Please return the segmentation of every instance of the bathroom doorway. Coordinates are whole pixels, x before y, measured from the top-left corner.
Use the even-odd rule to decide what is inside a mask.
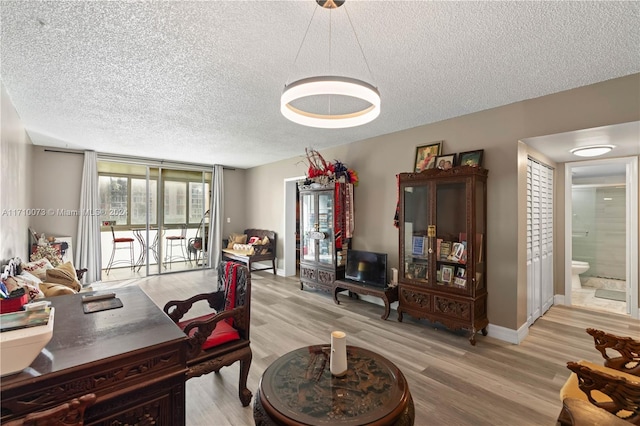
[[[638,215],[637,158],[632,157],[565,163],[566,236],[565,303],[575,306],[638,317],[638,252],[637,233]]]

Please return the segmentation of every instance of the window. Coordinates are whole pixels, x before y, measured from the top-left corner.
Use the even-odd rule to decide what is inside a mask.
[[[186,223],[187,211],[187,182],[169,181],[164,181],[164,224],[182,224]]]
[[[146,203],[147,199],[147,195],[146,179],[131,178],[131,225],[145,225],[147,220],[147,207]],[[148,207],[149,213],[149,224],[157,224],[157,201],[156,197],[157,193],[157,180],[149,180],[149,203]]]
[[[100,206],[102,211],[101,222],[114,221],[116,226],[145,226],[148,214],[149,224],[153,226],[168,225],[170,229],[185,224],[193,228],[199,224],[209,204],[210,196],[210,184],[205,182],[211,179],[211,173],[190,170],[162,169],[135,164],[109,162],[105,161],[98,164]],[[147,175],[149,178],[147,187]]]
[[[203,190],[203,184],[200,182],[189,182],[189,224],[199,224],[204,214],[208,210],[209,202],[209,184],[205,182]],[[204,197],[202,196],[204,191]]]
[[[110,176],[99,176],[99,193],[101,213],[101,221],[115,221],[115,225],[126,225],[128,221],[128,185],[129,181],[126,177]]]

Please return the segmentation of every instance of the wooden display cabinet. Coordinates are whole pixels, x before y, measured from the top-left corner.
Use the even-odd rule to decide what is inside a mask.
[[[300,185],[300,286],[302,290],[305,284],[310,287],[329,292],[333,290],[334,281],[344,278],[346,258],[346,252],[349,242],[345,228],[346,224],[345,220],[348,198],[346,186],[351,184],[340,183],[330,184],[324,187],[317,184]]]
[[[418,319],[423,318],[440,323],[451,329],[464,329],[470,331],[470,344],[475,345],[475,335],[479,331],[486,336],[488,321],[487,315],[486,258],[486,184],[488,171],[479,167],[459,166],[448,170],[432,169],[417,173],[403,173],[399,175],[400,206],[399,259],[399,295],[398,320],[402,321],[404,312]]]

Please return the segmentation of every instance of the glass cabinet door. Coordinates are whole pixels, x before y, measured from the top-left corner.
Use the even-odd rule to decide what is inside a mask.
[[[485,279],[486,275],[485,270],[485,264],[486,242],[484,238],[486,234],[485,223],[485,211],[486,213],[485,199],[484,195],[486,190],[484,181],[476,182],[475,226],[476,233],[473,247],[473,259],[475,259],[475,291],[485,289]]]
[[[467,291],[467,257],[468,249],[467,244],[468,240],[467,219],[468,215],[466,209],[467,196],[466,191],[467,186],[465,180],[456,182],[439,182],[435,185],[436,191],[436,209],[434,221],[435,229],[435,256],[436,276],[435,285],[444,286],[463,291]]]
[[[429,185],[422,185],[418,186],[408,186],[403,189],[404,204],[403,209],[404,215],[403,220],[404,244],[403,253],[405,254],[404,265],[404,278],[426,283],[426,281],[429,277],[429,240],[427,236],[429,221]]]
[[[333,265],[334,259],[333,222],[334,224],[333,209],[333,192],[322,192],[318,194],[318,231],[324,234],[324,238],[318,238],[318,261],[322,264]]]
[[[316,218],[316,209],[315,198],[313,194],[301,194],[300,204],[301,204],[300,230],[301,248],[301,252],[300,254],[301,260],[312,261],[316,261],[316,240],[312,238],[312,232],[315,231]]]

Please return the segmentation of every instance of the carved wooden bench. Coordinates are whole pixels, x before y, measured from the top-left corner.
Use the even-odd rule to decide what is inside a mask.
[[[257,237],[261,243],[266,236],[269,241],[264,244],[253,244],[253,254],[249,254],[246,250],[236,250],[227,247],[226,242],[222,252],[222,259],[241,263],[246,265],[250,271],[259,271],[272,269],[275,276],[276,272],[276,249],[277,237],[274,231],[258,229],[245,229],[243,234],[246,234],[248,239],[252,237]],[[253,268],[252,264],[256,262],[263,262],[265,261],[271,261],[272,267],[257,268]]]

